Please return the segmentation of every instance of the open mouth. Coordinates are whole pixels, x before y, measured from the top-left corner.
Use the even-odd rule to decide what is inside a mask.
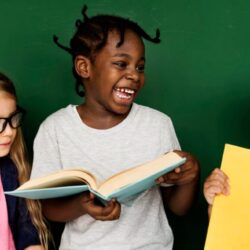
[[[118,98],[125,100],[129,100],[133,99],[134,96],[136,92],[135,90],[128,88],[123,88],[117,87],[119,88],[114,88],[115,94]]]

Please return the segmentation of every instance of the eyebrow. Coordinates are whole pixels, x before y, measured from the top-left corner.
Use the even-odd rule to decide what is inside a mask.
[[[123,53],[119,53],[112,56],[113,57],[124,57],[130,59],[131,59],[131,56],[129,54]],[[139,59],[145,61],[145,57],[144,56]]]
[[[16,109],[16,110],[12,112],[6,117],[0,117],[0,119],[5,119],[10,117],[18,111],[18,109]]]

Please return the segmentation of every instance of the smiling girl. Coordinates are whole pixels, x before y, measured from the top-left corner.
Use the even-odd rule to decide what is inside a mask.
[[[77,80],[76,87],[77,93],[85,97],[81,105],[69,105],[48,117],[41,125],[34,143],[34,159],[32,173],[32,178],[50,173],[59,170],[78,166],[90,171],[101,181],[116,173],[135,165],[141,164],[154,159],[167,152],[180,148],[171,120],[167,115],[155,110],[135,103],[135,99],[144,85],[145,49],[143,39],[156,43],[160,43],[158,31],[155,38],[151,38],[138,24],[127,19],[115,16],[99,15],[90,18],[86,16],[86,6],[83,10],[84,20],[76,22],[77,30],[70,43],[70,49],[60,45],[55,37],[56,44],[72,54],[74,64],[73,71]],[[93,249],[159,249],[171,250],[173,245],[173,236],[164,210],[163,201],[175,214],[184,214],[190,208],[196,193],[199,176],[199,166],[197,160],[189,154],[179,151],[180,155],[187,158],[187,162],[175,171],[159,178],[158,183],[163,182],[174,184],[170,188],[157,186],[143,193],[130,204],[120,204],[114,200],[103,206],[97,204],[93,195],[86,192],[75,196],[58,199],[44,200],[43,205],[43,212],[51,220],[67,222],[62,236],[60,249],[70,250]]]
[[[37,203],[30,201],[26,204],[25,201],[19,198],[8,196],[5,197],[3,192],[16,189],[21,184],[29,179],[30,169],[26,154],[25,146],[20,127],[24,113],[25,113],[23,109],[17,106],[17,100],[15,88],[12,82],[4,75],[0,73],[0,178],[0,208],[1,212],[0,235],[0,250],[41,250],[46,248],[47,244],[47,237],[46,226],[42,220],[41,211]],[[27,209],[27,204],[33,219],[31,220]],[[44,247],[39,243],[43,242]],[[33,226],[32,221],[35,222]]]

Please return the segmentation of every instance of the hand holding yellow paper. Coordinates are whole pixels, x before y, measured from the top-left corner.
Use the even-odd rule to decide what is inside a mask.
[[[230,195],[226,196],[220,195],[216,197],[213,206],[204,250],[250,250],[250,149],[240,147],[227,144],[226,143],[224,151],[221,168],[229,177],[230,185]]]

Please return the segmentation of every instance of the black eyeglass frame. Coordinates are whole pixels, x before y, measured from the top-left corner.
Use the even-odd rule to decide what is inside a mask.
[[[26,110],[19,106],[17,106],[17,108],[15,112],[8,117],[7,118],[5,117],[0,117],[0,119],[2,119],[6,121],[3,124],[2,128],[0,128],[0,133],[2,133],[6,128],[7,124],[9,124],[12,129],[15,129],[21,126],[24,115],[25,117],[26,111]],[[18,114],[21,114],[22,116],[18,125],[19,126],[13,126],[12,122],[12,118],[16,115]]]

